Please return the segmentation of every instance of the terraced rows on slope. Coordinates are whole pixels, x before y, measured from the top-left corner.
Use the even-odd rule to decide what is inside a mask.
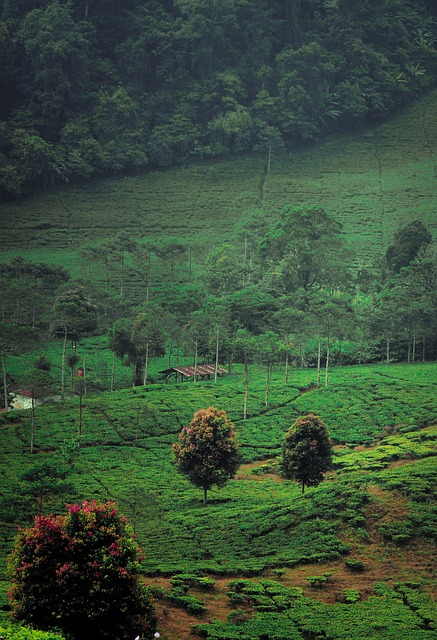
[[[40,259],[39,252],[52,250],[49,260],[60,259],[56,250],[74,251],[83,244],[126,230],[138,238],[173,236],[192,240],[202,247],[220,243],[233,237],[238,220],[254,208],[262,208],[266,216],[274,217],[285,204],[304,205],[315,204],[323,207],[341,220],[357,260],[365,263],[386,248],[398,227],[418,217],[437,235],[436,197],[437,163],[437,91],[433,91],[407,110],[390,121],[353,135],[339,135],[273,160],[270,173],[264,180],[264,158],[256,155],[237,159],[201,163],[135,176],[91,181],[85,184],[60,187],[45,195],[3,204],[0,208],[0,223],[3,229],[2,250],[5,257],[22,252],[29,258]]]

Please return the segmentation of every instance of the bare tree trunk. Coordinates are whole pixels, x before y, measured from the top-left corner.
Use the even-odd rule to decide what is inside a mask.
[[[214,377],[214,382],[217,383],[218,375],[218,368],[219,348],[219,329],[217,326],[216,337],[216,349],[215,356]]]
[[[124,252],[122,249],[121,254],[121,261],[120,280],[120,298],[123,298],[123,294],[124,276]]]
[[[67,329],[68,328],[64,327],[64,335],[63,350],[62,354],[61,373],[61,390],[63,394],[65,390],[65,369],[66,351],[67,333]]]
[[[171,361],[173,353],[173,341],[171,337],[169,341],[168,356],[168,367],[170,370],[171,366]]]
[[[147,279],[146,298],[146,302],[150,301],[149,300],[150,294],[150,289],[151,269],[151,252],[149,248],[148,253],[148,268]]]
[[[326,356],[325,375],[325,386],[328,386],[329,368],[330,349],[329,336],[328,338],[326,352]]]
[[[243,278],[242,285],[244,289],[246,284],[245,277],[246,273],[247,253],[247,235],[245,235],[244,240],[244,247],[243,266]]]
[[[30,449],[30,453],[33,454],[34,453],[35,431],[35,398],[34,391],[32,391],[31,406],[31,430]]]
[[[114,391],[115,387],[115,367],[116,357],[114,352],[113,355],[112,361],[111,380],[111,392]]]
[[[249,364],[247,359],[246,359],[244,364],[245,386],[244,402],[243,409],[243,419],[247,419],[247,405],[248,401],[249,383]]]
[[[8,409],[8,388],[7,381],[6,360],[6,354],[4,350],[2,353],[3,376],[3,382],[4,402],[4,406],[6,412]]]
[[[412,351],[412,360],[413,364],[415,362],[416,350],[416,336],[415,332],[413,332],[413,336]]]
[[[105,263],[105,274],[104,289],[105,293],[107,293],[108,287],[108,253],[106,250],[105,256],[105,260],[104,265]]]
[[[83,390],[84,389],[80,388],[79,395],[79,420],[78,433],[78,437],[81,438],[82,434],[82,424],[83,408]],[[80,445],[80,440],[79,442],[79,447]]]
[[[86,371],[85,358],[83,358],[82,366],[83,368],[83,383],[84,395],[88,394],[87,393],[86,375]]]
[[[188,251],[189,255],[189,282],[191,282],[192,274],[192,250],[190,246],[189,247]]]
[[[194,342],[195,346],[194,365],[194,369],[193,382],[196,382],[197,380],[198,359],[198,342],[197,338]]]
[[[288,385],[289,381],[289,354],[290,353],[286,352],[285,363],[285,385]]]
[[[317,387],[321,387],[321,338],[319,335],[318,342],[318,347],[317,366]]]
[[[268,404],[270,387],[271,381],[272,368],[272,364],[270,361],[267,366],[267,377],[265,395],[265,405],[267,408]]]
[[[386,339],[386,363],[388,364],[390,361],[390,339],[388,336]]]
[[[148,370],[149,348],[149,342],[147,339],[146,345],[145,360],[144,369],[143,386],[146,386],[147,382]]]

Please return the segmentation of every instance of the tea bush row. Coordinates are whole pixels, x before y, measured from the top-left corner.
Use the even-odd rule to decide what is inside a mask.
[[[330,640],[360,640],[367,638],[374,640],[433,640],[437,609],[434,600],[420,591],[416,593],[404,585],[398,585],[393,589],[384,584],[377,586],[375,595],[365,600],[360,599],[359,592],[344,592],[344,603],[326,604],[303,596],[299,590],[268,581],[237,580],[229,583],[231,604],[241,607],[241,603],[254,608],[253,616],[248,619],[240,616],[239,624],[218,622],[196,625],[195,630],[201,637],[217,640],[239,639],[264,640],[276,640],[290,638],[298,640],[309,638],[330,638]]]

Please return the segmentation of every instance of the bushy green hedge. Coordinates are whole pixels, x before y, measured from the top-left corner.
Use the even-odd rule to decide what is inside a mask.
[[[64,636],[54,632],[45,632],[17,626],[10,626],[0,625],[0,640],[64,640]]]

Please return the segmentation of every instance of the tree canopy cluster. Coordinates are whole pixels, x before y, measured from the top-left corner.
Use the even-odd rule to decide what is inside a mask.
[[[316,139],[331,130],[348,129],[386,116],[435,82],[437,67],[437,7],[432,0],[208,0],[0,0],[0,55],[3,62],[0,83],[0,192],[19,195],[33,190],[37,186],[184,162],[193,159],[259,150],[269,153]]]
[[[436,357],[437,262],[429,230],[417,219],[397,231],[385,254],[367,268],[349,268],[348,246],[340,223],[321,207],[298,208],[287,205],[269,227],[255,213],[247,218],[235,243],[218,245],[192,260],[189,243],[179,242],[157,247],[131,239],[127,250],[116,249],[126,255],[107,270],[108,255],[114,255],[106,245],[85,249],[97,270],[104,269],[104,281],[69,280],[65,270],[16,259],[0,267],[0,280],[4,293],[0,308],[2,315],[0,348],[4,372],[4,404],[7,397],[6,355],[23,352],[33,346],[35,338],[50,335],[63,341],[62,390],[66,384],[65,368],[70,366],[72,377],[79,360],[76,351],[76,342],[85,336],[108,333],[110,350],[133,369],[133,384],[144,385],[151,381],[150,366],[152,358],[166,355],[169,369],[186,356],[196,362],[221,362],[231,369],[233,361],[244,363],[246,374],[250,362],[265,363],[269,379],[274,362],[284,362],[286,382],[292,366],[318,366],[317,384],[328,382],[329,366],[333,364],[424,360]],[[72,352],[67,354],[67,342],[71,339]],[[265,390],[268,405],[269,382]]]

